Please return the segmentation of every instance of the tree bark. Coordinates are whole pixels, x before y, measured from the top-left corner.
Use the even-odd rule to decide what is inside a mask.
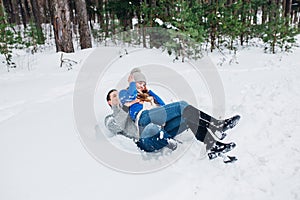
[[[91,48],[92,47],[90,30],[89,31],[88,21],[87,10],[85,0],[75,0],[76,13],[78,21],[80,38],[80,43],[81,49]]]
[[[14,15],[13,17],[12,10],[11,1],[9,0],[5,0],[2,2],[3,8],[5,11],[6,16],[8,23],[13,23]]]
[[[103,0],[97,0],[96,3],[97,11],[98,23],[100,24],[100,28],[103,29],[104,27],[104,23],[103,8]]]
[[[292,0],[282,0],[285,2],[284,7],[284,16],[287,17],[290,15],[291,15]]]
[[[34,0],[36,1],[37,9],[39,13],[40,17],[40,21],[43,23],[47,23],[47,16],[46,5],[45,0]]]
[[[36,29],[37,27],[39,42],[40,44],[44,44],[45,39],[43,33],[42,25],[41,16],[40,12],[38,8],[38,4],[37,0],[31,0],[31,5],[32,13],[35,23]]]
[[[8,21],[10,24],[15,23],[15,14],[14,16],[13,11],[14,13],[11,0],[6,1],[8,0],[4,1],[7,16],[8,20]]]
[[[1,17],[0,22],[3,23],[4,23],[5,19],[4,21],[4,9],[3,2],[4,1],[0,0],[0,19]]]
[[[24,28],[26,28],[29,21],[30,17],[27,11],[28,10],[25,3],[25,0],[18,0],[19,2],[21,12],[22,20],[22,21]]]
[[[11,0],[12,10],[12,12],[14,16],[14,23],[19,24],[21,24],[20,17],[20,13],[17,0]]]
[[[266,24],[265,23],[267,19],[267,16],[266,5],[263,5],[262,8],[262,24]]]
[[[104,0],[105,10],[105,27],[104,25],[105,38],[109,36],[109,23],[110,25],[109,18],[108,4],[108,0]]]
[[[56,47],[56,51],[58,52],[60,51],[68,53],[74,52],[74,48],[72,40],[72,34],[71,25],[70,14],[69,5],[67,0],[51,0],[50,3],[51,3],[52,17],[52,21],[54,32]]]

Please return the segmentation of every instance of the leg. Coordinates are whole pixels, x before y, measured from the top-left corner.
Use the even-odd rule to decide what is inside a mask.
[[[140,131],[141,133],[140,136],[142,138],[148,138],[153,136],[157,134],[159,134],[160,130],[161,130],[159,126],[152,123],[149,124],[145,127],[141,129],[140,127]]]
[[[140,129],[141,135],[140,139],[136,142],[137,146],[142,150],[146,151],[147,152],[153,152],[162,149],[163,147],[168,146],[168,140],[167,140],[169,136],[157,125],[152,123],[151,123],[142,129]]]
[[[171,137],[175,137],[176,135],[180,134],[184,131],[188,129],[188,127],[183,118],[181,117],[177,117],[167,122],[166,123],[164,127],[164,128],[168,133]]]
[[[164,128],[168,133],[171,137],[175,137],[177,135],[190,128],[195,135],[196,139],[202,142],[207,145],[206,146],[207,150],[211,148],[214,144],[216,141],[210,133],[206,127],[199,126],[195,124],[192,124],[189,126],[186,124],[184,119],[180,117],[177,117],[167,122]]]
[[[220,120],[218,120],[203,112],[193,106],[189,105],[184,109],[183,114],[183,116],[187,122],[188,123],[198,124],[200,126],[213,129],[217,129],[217,124],[221,123]]]
[[[203,127],[209,128],[219,139],[223,139],[226,135],[224,132],[234,127],[238,122],[241,116],[237,115],[231,118],[223,120],[218,120],[214,118],[194,107],[190,105],[189,105],[184,109],[183,113],[183,117],[186,121],[189,126],[193,126],[190,124],[194,124]],[[216,132],[218,132],[221,134],[216,134]]]
[[[207,152],[209,150],[213,152],[222,152],[224,153],[233,149],[236,145],[234,142],[228,143],[223,143],[217,140],[213,137],[211,133],[207,128],[199,126],[193,126],[195,127],[190,127],[190,128],[194,133],[197,139],[205,144],[206,144],[206,148]]]
[[[177,143],[170,140],[173,137],[169,134],[159,126],[155,124],[151,123],[144,128],[140,130],[141,132],[141,136],[137,143],[136,143],[139,148],[147,152],[153,152],[161,149],[165,147],[167,147],[172,150],[175,150],[177,147]]]
[[[139,121],[139,126],[145,127],[148,124],[153,123],[158,125],[162,125],[171,120],[177,117],[181,117],[183,112],[184,108],[188,106],[188,105],[186,102],[182,101],[178,102],[177,102],[165,105],[160,107],[154,108],[150,110],[146,110],[142,112]]]
[[[216,141],[212,135],[210,133],[206,127],[199,126],[194,124],[189,125],[189,127],[195,135],[196,139],[206,144],[206,149],[208,150],[212,148]]]

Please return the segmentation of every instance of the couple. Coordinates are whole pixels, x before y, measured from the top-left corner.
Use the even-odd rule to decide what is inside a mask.
[[[197,139],[205,144],[207,151],[216,152],[225,152],[235,147],[235,143],[224,143],[220,142],[226,135],[226,130],[233,128],[238,122],[241,116],[237,115],[229,119],[219,120],[203,112],[184,101],[167,104],[155,93],[147,88],[147,84],[146,78],[139,68],[134,68],[128,77],[129,87],[119,92],[114,89],[108,92],[106,99],[109,105],[112,109],[113,113],[105,118],[105,125],[112,133],[121,134],[134,139],[139,148],[147,152],[152,152],[168,147],[173,150],[178,146],[173,138],[177,135],[188,129],[192,131]]]

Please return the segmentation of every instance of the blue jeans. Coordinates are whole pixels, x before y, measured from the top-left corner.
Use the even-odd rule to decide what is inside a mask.
[[[168,145],[168,138],[172,137],[171,136],[167,134],[165,130],[161,129],[161,127],[155,124],[151,123],[145,127],[141,133],[140,139],[138,140],[137,145],[139,148],[147,152],[152,152],[163,148],[164,147]]]
[[[153,151],[158,150],[168,145],[167,139],[172,138],[179,134],[188,129],[187,125],[182,117],[183,110],[188,104],[183,101],[172,103],[160,107],[154,108],[150,110],[146,110],[142,112],[139,120],[139,128],[141,132],[141,137],[137,144],[142,149],[148,152],[152,152]],[[164,125],[163,129],[159,128]]]
[[[161,126],[165,125],[164,126],[166,131],[171,131],[177,127],[179,127],[185,123],[183,118],[182,117],[183,110],[189,105],[184,101],[181,101],[179,102],[171,103],[160,107],[154,108],[150,110],[145,110],[142,112],[138,123],[140,130],[145,128],[148,124],[152,123]],[[174,136],[177,134],[173,135]]]

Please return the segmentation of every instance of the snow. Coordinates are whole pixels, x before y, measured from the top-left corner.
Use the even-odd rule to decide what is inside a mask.
[[[87,61],[97,63],[102,56],[93,56],[97,49],[91,49],[64,55],[68,58],[80,62],[70,70],[58,67],[61,53],[37,53],[29,58],[21,55],[16,59],[19,67],[8,73],[2,64],[0,70],[0,88],[1,92],[0,105],[0,198],[5,200],[26,199],[34,200],[43,199],[147,199],[230,199],[300,199],[300,149],[299,145],[300,139],[300,94],[300,73],[299,62],[300,48],[294,48],[293,53],[265,54],[258,46],[239,50],[237,56],[227,53],[223,55],[216,52],[209,55],[217,68],[223,84],[225,95],[225,117],[238,113],[242,116],[240,123],[232,130],[228,131],[227,141],[236,141],[237,147],[229,154],[238,156],[238,162],[225,165],[220,158],[209,161],[204,152],[201,144],[193,140],[189,133],[183,133],[177,139],[183,142],[173,153],[167,150],[153,155],[139,152],[132,141],[121,136],[112,137],[108,139],[120,149],[144,157],[146,163],[167,161],[185,149],[187,144],[192,144],[180,158],[165,168],[149,173],[133,174],[111,169],[96,160],[81,142],[74,118],[73,97],[76,80],[81,69]],[[103,117],[110,112],[104,100],[107,90],[116,86],[116,80],[124,79],[131,68],[151,63],[169,66],[184,77],[196,95],[195,102],[201,102],[198,107],[208,112],[212,112],[212,103],[210,95],[203,81],[199,80],[187,63],[173,62],[173,58],[157,50],[147,50],[126,55],[114,62],[100,81],[95,96],[95,112],[99,125],[103,124]],[[161,86],[152,84],[157,93],[163,93],[168,103],[182,99],[182,95]],[[162,73],[161,76],[173,77],[171,75]]]

